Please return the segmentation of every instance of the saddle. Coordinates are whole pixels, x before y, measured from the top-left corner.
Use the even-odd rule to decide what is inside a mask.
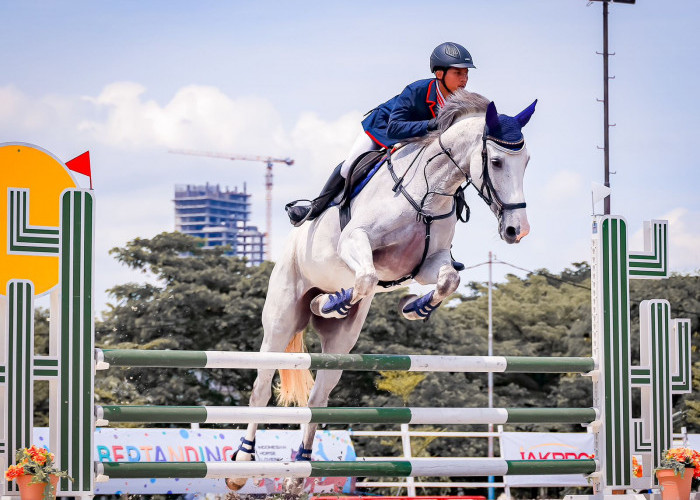
[[[362,190],[386,159],[386,149],[368,151],[359,156],[352,166],[348,175],[343,191],[343,195],[339,204],[340,227],[342,231],[351,219],[351,210],[350,205],[353,198]]]

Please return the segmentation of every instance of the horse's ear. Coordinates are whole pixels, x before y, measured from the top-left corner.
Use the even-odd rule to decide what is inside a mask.
[[[498,113],[494,102],[490,102],[487,107],[486,114],[486,126],[492,131],[497,130],[499,126],[499,122]]]
[[[518,121],[522,129],[529,121],[535,110],[535,107],[537,103],[537,98],[533,103],[515,117]]]

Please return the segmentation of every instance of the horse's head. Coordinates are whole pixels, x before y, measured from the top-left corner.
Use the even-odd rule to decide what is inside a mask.
[[[521,128],[527,124],[535,109],[536,101],[516,116],[499,115],[493,102],[489,103],[486,113],[486,121],[482,138],[482,147],[477,149],[470,163],[472,179],[481,196],[488,204],[499,220],[499,233],[502,239],[508,243],[517,243],[529,233],[529,225],[526,212],[523,185],[524,174],[529,158]]]

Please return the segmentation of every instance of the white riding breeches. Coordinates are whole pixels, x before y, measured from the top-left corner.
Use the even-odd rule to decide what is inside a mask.
[[[341,175],[346,179],[350,169],[350,168],[360,155],[366,152],[381,149],[381,147],[377,144],[363,131],[358,137],[357,137],[350,150],[341,168]]]

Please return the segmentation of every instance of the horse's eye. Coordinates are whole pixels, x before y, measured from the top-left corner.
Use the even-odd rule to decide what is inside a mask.
[[[498,168],[502,167],[502,162],[500,158],[493,158],[491,159],[491,163],[494,167]]]

